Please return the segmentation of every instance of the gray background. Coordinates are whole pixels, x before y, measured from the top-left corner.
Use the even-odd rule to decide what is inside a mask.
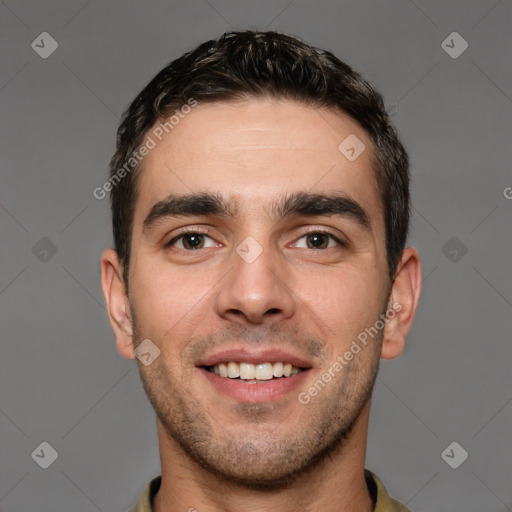
[[[160,473],[154,414],[140,384],[136,363],[118,356],[100,290],[99,254],[111,241],[108,200],[96,200],[91,191],[104,182],[120,115],[144,84],[167,63],[203,41],[233,29],[252,28],[281,30],[332,51],[364,74],[383,95],[412,160],[414,219],[409,243],[420,250],[424,280],[420,308],[403,355],[395,360],[382,362],[373,398],[366,466],[382,478],[390,493],[416,512],[498,512],[512,509],[511,247],[512,203],[506,196],[511,185],[512,80],[511,1],[253,1],[121,2],[81,1],[32,2],[0,1],[0,130],[2,187],[0,203],[1,243],[0,472],[0,508],[3,512],[122,511],[133,505],[149,479]],[[48,59],[42,59],[30,44],[46,30],[60,45]],[[30,455],[44,441],[58,451],[58,459],[47,469],[42,469]],[[440,44],[455,30],[470,44],[463,54],[453,59]],[[440,455],[455,440],[470,456],[455,470]],[[449,453],[456,462],[462,449]]]

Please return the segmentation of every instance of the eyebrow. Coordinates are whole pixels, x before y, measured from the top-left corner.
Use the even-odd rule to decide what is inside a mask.
[[[372,232],[372,225],[370,217],[361,205],[346,193],[324,193],[318,194],[306,192],[289,193],[280,198],[273,200],[270,205],[270,213],[274,218],[282,220],[295,216],[334,216],[347,217],[356,221],[360,227],[367,231]],[[160,221],[170,217],[193,216],[214,216],[230,218],[234,218],[240,210],[240,200],[233,198],[225,198],[222,194],[204,192],[185,195],[179,195],[171,194],[153,206],[143,222],[143,232],[145,233]]]

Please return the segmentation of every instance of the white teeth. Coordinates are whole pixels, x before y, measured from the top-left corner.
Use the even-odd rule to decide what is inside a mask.
[[[240,379],[243,379],[250,380],[255,378],[255,367],[253,364],[247,363],[240,363]]]
[[[226,364],[222,363],[221,363],[217,366],[219,366],[219,373],[221,377],[227,377],[228,375],[227,367]]]
[[[277,362],[279,363],[274,363],[273,368],[273,376],[276,377],[282,377],[283,375],[283,367],[284,367],[282,362]]]
[[[258,380],[267,380],[272,379],[273,375],[273,368],[271,363],[263,363],[255,366],[255,378]]]
[[[298,374],[303,370],[288,363],[278,362],[273,364],[269,362],[255,365],[251,363],[235,362],[231,361],[226,363],[220,363],[212,367],[212,370],[215,374],[233,379],[238,378],[245,380],[269,380],[273,378],[288,377]]]
[[[229,362],[228,365],[228,377],[231,378],[237,378],[240,376],[240,372],[239,365],[235,362]]]

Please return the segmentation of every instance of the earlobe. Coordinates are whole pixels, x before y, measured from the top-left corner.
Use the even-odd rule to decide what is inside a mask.
[[[116,339],[117,348],[120,354],[128,359],[135,359],[133,344],[133,331],[130,307],[122,275],[122,268],[117,254],[114,249],[107,249],[102,253],[101,260],[101,284],[103,293],[106,303],[110,324]]]
[[[418,306],[421,289],[421,271],[419,255],[415,248],[409,247],[404,249],[398,266],[396,278],[393,283],[388,304],[388,312],[383,341],[381,355],[382,359],[392,359],[401,354],[405,346],[405,342],[406,336],[410,329]]]

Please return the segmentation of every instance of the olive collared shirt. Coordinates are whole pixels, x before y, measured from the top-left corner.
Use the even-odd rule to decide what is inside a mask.
[[[390,497],[387,492],[382,482],[374,473],[365,468],[365,476],[366,482],[369,492],[374,504],[374,512],[411,512],[406,507]],[[152,504],[153,500],[161,485],[161,474],[153,479],[148,483],[137,504],[130,512],[153,512]]]

